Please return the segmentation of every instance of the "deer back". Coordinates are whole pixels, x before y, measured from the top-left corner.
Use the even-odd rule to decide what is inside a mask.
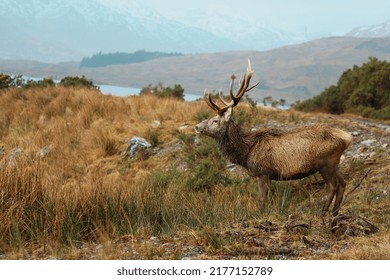
[[[247,163],[247,167],[250,173],[255,176],[264,175],[279,179],[283,178],[287,179],[300,178],[314,173],[324,166],[324,162],[338,164],[342,153],[348,147],[351,142],[351,136],[341,130],[327,126],[317,126],[296,128],[290,130],[268,129],[264,129],[254,132],[248,137],[252,138],[253,144],[248,154]]]

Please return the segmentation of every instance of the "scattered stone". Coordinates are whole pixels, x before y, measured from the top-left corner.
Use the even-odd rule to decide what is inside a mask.
[[[203,252],[203,251],[202,247],[196,246],[193,248],[193,252],[199,254]]]
[[[384,143],[383,145],[382,143],[382,148],[386,148],[390,145],[388,143]]]
[[[190,125],[186,123],[184,124],[177,129],[181,131],[187,129],[189,126]]]
[[[151,125],[153,129],[154,128],[161,128],[162,126],[161,122],[158,120],[154,120]]]
[[[22,150],[21,148],[14,148],[10,153],[7,158],[6,160],[6,164],[11,167],[14,167],[16,164],[15,158],[21,155],[23,151]]]
[[[361,134],[357,131],[353,131],[352,134],[354,136],[358,136]]]
[[[47,155],[50,151],[52,147],[52,145],[48,145],[50,146],[47,146],[39,150],[36,155],[42,159],[47,156]]]
[[[151,239],[150,240],[153,244],[157,245],[161,243],[159,239],[157,237],[153,236],[149,238]]]
[[[369,139],[367,140],[361,141],[360,144],[368,146],[370,146],[375,142],[377,141],[374,139]]]
[[[131,154],[130,155],[130,157],[134,157],[139,149],[146,149],[151,147],[151,144],[144,139],[144,138],[136,136],[135,136],[128,141],[127,153]]]

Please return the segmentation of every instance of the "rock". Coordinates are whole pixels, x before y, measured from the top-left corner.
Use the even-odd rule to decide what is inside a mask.
[[[14,148],[9,154],[7,158],[6,159],[6,164],[11,167],[14,167],[16,164],[15,158],[20,156],[23,152],[21,148]]]
[[[143,138],[137,136],[133,136],[128,142],[127,153],[129,153],[131,157],[133,157],[135,156],[137,151],[142,148],[146,149],[151,147],[151,144],[148,142]]]
[[[157,237],[153,236],[151,238],[150,236],[150,240],[153,244],[157,245],[160,244],[160,241]]]
[[[187,129],[189,126],[190,125],[186,123],[184,124],[177,129],[181,131]]]
[[[357,131],[353,131],[351,134],[354,136],[358,136],[361,134]]]
[[[356,152],[358,153],[362,153],[368,150],[368,148],[366,147],[359,147]]]
[[[367,140],[361,141],[360,144],[368,146],[370,146],[375,142],[377,141],[374,139],[369,139]]]
[[[153,129],[154,128],[161,128],[162,126],[161,122],[158,120],[154,120],[151,125]]]
[[[390,145],[388,143],[384,143],[383,145],[382,143],[382,148],[386,148]]]
[[[369,154],[369,158],[373,159],[371,158],[373,158],[378,154],[376,152],[372,152]]]
[[[52,147],[52,145],[48,145],[50,146],[47,146],[39,150],[36,155],[42,159],[47,156],[47,155],[50,151]]]

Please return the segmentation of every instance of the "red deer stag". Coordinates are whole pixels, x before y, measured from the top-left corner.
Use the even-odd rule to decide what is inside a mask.
[[[324,125],[317,125],[287,129],[265,128],[254,131],[248,131],[237,125],[232,119],[232,109],[237,105],[244,94],[258,85],[249,86],[253,73],[249,59],[247,72],[241,77],[236,94],[233,94],[234,81],[235,77],[231,76],[230,91],[231,102],[226,102],[221,95],[221,90],[219,96],[224,106],[220,108],[211,98],[210,92],[205,91],[204,100],[218,115],[196,125],[195,130],[216,140],[222,155],[232,162],[246,168],[249,174],[258,179],[260,208],[263,209],[272,180],[284,180],[299,179],[320,172],[328,187],[322,210],[323,215],[327,212],[335,196],[335,201],[332,214],[337,215],[343,196],[346,184],[339,171],[338,166],[342,152],[352,143],[352,136],[339,129]]]

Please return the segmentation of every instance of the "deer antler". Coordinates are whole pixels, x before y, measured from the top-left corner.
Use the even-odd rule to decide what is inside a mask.
[[[219,115],[223,115],[226,110],[231,107],[232,108],[236,106],[245,93],[256,87],[260,83],[256,83],[256,84],[249,87],[250,81],[253,75],[253,71],[251,67],[250,61],[248,58],[248,65],[246,74],[242,75],[239,81],[237,93],[233,94],[234,83],[236,76],[234,75],[231,76],[230,89],[229,89],[231,100],[230,102],[225,101],[222,96],[222,92],[220,89],[218,93],[221,101],[225,106],[221,108],[211,99],[211,93],[206,91],[205,89],[204,98],[206,102],[213,110],[217,111]]]

